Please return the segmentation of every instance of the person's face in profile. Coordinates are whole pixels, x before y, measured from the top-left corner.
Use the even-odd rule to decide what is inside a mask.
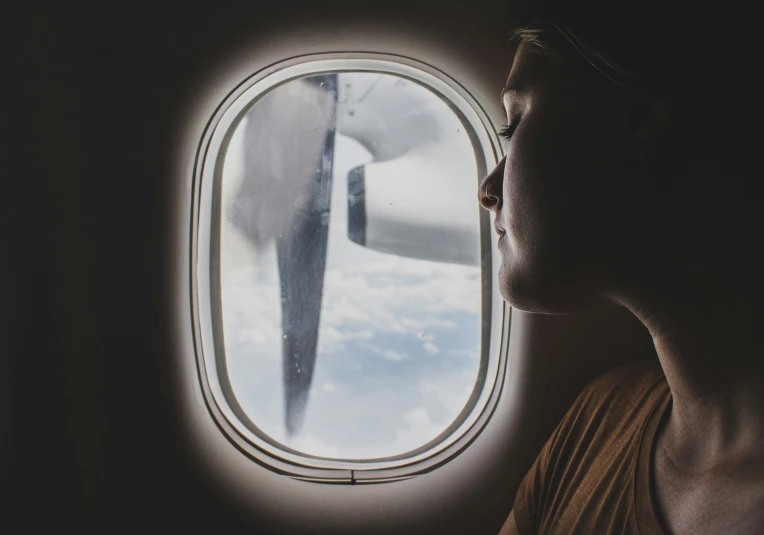
[[[499,235],[498,246],[502,256],[498,287],[506,300],[520,309],[543,312],[566,312],[586,308],[600,301],[607,292],[610,276],[622,257],[621,250],[631,231],[626,228],[635,202],[629,186],[629,152],[633,131],[626,99],[611,91],[593,75],[588,79],[570,66],[552,61],[524,44],[519,47],[503,95],[507,124],[506,158],[481,183],[480,200],[484,207],[493,211]]]

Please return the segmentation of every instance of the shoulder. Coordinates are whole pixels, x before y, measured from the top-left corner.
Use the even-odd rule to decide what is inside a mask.
[[[618,428],[644,420],[660,398],[664,395],[668,387],[662,370],[657,362],[647,361],[637,361],[621,366],[598,377],[586,386],[560,424],[559,433],[565,435],[587,435],[588,440],[593,440],[592,432],[596,429],[595,435],[607,436]]]
[[[587,408],[592,408],[615,404],[619,405],[629,401],[637,403],[646,396],[650,397],[655,394],[664,391],[666,387],[665,377],[661,368],[657,362],[651,361],[635,361],[609,371],[598,377],[586,386],[572,407]]]
[[[606,373],[591,382],[581,393],[571,408],[560,423],[552,439],[548,453],[553,458],[549,461],[556,473],[560,470],[567,471],[571,466],[584,465],[591,468],[612,462],[613,457],[625,459],[634,453],[633,447],[638,441],[643,427],[653,410],[667,394],[668,387],[661,368],[656,362],[640,361],[627,364]]]
[[[521,533],[555,533],[570,532],[569,527],[584,521],[589,525],[609,521],[602,511],[607,510],[626,518],[631,504],[628,494],[633,482],[633,475],[642,431],[653,410],[667,394],[668,388],[661,368],[656,362],[641,361],[627,364],[606,373],[592,381],[580,394],[547,443],[520,487],[515,503],[515,519]],[[603,528],[588,532],[608,532]],[[560,530],[550,530],[551,526],[559,526]]]

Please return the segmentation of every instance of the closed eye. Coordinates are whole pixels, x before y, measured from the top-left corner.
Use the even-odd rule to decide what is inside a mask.
[[[517,122],[512,122],[514,123],[509,123],[503,126],[499,131],[499,136],[506,141],[510,140],[517,126]]]

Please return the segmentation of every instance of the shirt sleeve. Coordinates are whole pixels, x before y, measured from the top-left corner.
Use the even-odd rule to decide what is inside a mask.
[[[539,455],[519,486],[515,499],[513,508],[515,521],[519,535],[535,535],[539,530],[540,505],[544,500],[545,487],[544,483],[552,449],[559,430],[559,426],[555,431],[542,449]]]
[[[564,442],[572,426],[584,410],[598,384],[602,382],[602,378],[586,386],[574,402],[542,449],[536,460],[522,481],[517,492],[513,508],[515,521],[517,526],[519,535],[535,535],[540,534],[543,514],[549,497],[550,492],[554,492],[550,482],[554,470],[560,456],[560,443]]]

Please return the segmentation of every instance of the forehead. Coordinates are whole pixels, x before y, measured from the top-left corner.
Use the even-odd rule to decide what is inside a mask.
[[[501,93],[501,100],[505,105],[512,100],[529,94],[541,91],[556,91],[567,85],[563,79],[565,75],[565,69],[550,60],[537,50],[531,44],[521,43],[517,50],[505,85]]]

